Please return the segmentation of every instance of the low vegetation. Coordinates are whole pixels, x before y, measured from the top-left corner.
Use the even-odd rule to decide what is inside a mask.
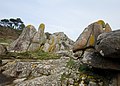
[[[41,50],[37,50],[35,51],[29,51],[20,53],[14,52],[8,52],[7,55],[3,56],[2,56],[5,60],[5,58],[8,59],[6,58],[20,59],[27,59],[40,60],[45,60],[54,59],[58,59],[61,57],[58,55],[53,53],[45,52]]]

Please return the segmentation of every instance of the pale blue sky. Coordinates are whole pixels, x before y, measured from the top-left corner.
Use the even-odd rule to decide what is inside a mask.
[[[74,40],[78,39],[77,38],[84,29],[86,27],[91,23],[100,19],[102,19],[110,24],[113,30],[118,29],[120,28],[120,0],[0,0],[0,19],[7,18],[15,18],[19,17],[23,20],[26,25],[31,24],[35,26],[36,28],[37,29],[40,23],[45,23],[46,27],[45,31],[48,32],[52,33],[55,32],[59,32],[61,31],[66,33],[68,37],[69,37]]]

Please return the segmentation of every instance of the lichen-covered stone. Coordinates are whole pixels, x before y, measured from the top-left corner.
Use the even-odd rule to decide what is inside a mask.
[[[19,61],[21,60],[10,61],[4,65],[0,68],[0,72],[1,70],[5,70],[1,72],[6,76],[12,77],[16,77],[15,78],[13,81],[14,85],[17,86],[34,86],[38,85],[47,86],[53,86],[51,85],[57,86],[61,86],[61,80],[60,82],[61,76],[62,74],[68,70],[68,67],[67,69],[66,65],[69,60],[69,58],[67,57],[62,57],[59,59],[44,60],[34,61]],[[3,83],[5,84],[4,81]],[[1,82],[0,84],[1,86]],[[12,84],[12,81],[11,82]]]
[[[86,50],[84,54],[84,56],[82,60],[82,62],[93,67],[102,69],[115,70],[120,70],[120,65],[119,61],[106,58],[103,57],[97,52],[93,49],[88,49],[90,50]]]
[[[35,31],[37,30],[33,27],[35,26],[30,25],[26,26],[26,27],[23,31],[22,33],[17,40],[14,41],[8,48],[8,50],[13,52],[14,51],[23,52],[27,51],[31,51],[42,50],[46,52],[57,52],[61,50],[71,50],[72,48],[72,46],[74,42],[70,39],[62,32],[53,33],[53,34],[48,33],[44,33],[45,27],[45,26],[42,22],[42,25],[41,23],[38,29],[38,31]]]
[[[53,52],[57,52],[63,50],[63,51],[66,50],[71,50],[72,48],[72,46],[74,42],[70,39],[62,32],[58,32],[56,33],[50,34],[46,34],[47,40],[44,46],[43,45],[43,49],[44,51]]]
[[[22,32],[18,39],[16,39],[13,43],[12,42],[8,48],[9,51],[12,52],[10,51],[19,52],[23,52],[27,51],[27,50],[29,47],[31,43],[32,39],[34,36],[36,32],[36,30],[34,26],[30,25],[29,25],[25,27]]]
[[[91,24],[86,28],[84,30],[80,35],[74,44],[73,48],[73,52],[80,51],[78,50],[83,50],[90,47],[94,47],[96,43],[98,35],[99,35],[104,32],[109,32],[111,30],[108,24],[107,24],[105,29],[105,25],[104,21],[100,20],[99,21]]]
[[[28,49],[28,51],[34,51],[40,49],[41,46],[45,44],[46,40],[46,37],[44,32],[45,26],[43,23],[41,24],[40,25],[38,29],[38,33],[37,31],[36,34],[34,36]]]
[[[95,47],[98,52],[104,57],[113,58],[120,58],[120,30],[115,30],[117,31],[108,32],[110,33],[105,33],[101,34],[98,38],[97,43]]]

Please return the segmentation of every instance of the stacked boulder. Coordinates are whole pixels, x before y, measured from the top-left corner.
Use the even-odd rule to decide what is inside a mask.
[[[81,56],[81,62],[82,60],[83,64],[87,64],[89,66],[102,70],[102,69],[106,70],[111,71],[111,70],[115,72],[115,71],[119,71],[120,69],[120,62],[119,64],[120,58],[119,60],[120,54],[120,30],[112,31],[111,30],[111,29],[108,23],[105,24],[104,21],[100,20],[91,24],[86,28],[85,29],[82,33],[78,38],[74,44],[73,48],[73,52],[76,54],[74,55],[80,58]],[[110,85],[113,86],[118,86],[120,85],[119,76],[117,76],[116,81],[114,80],[112,80],[116,82],[115,83],[113,82],[115,85]]]
[[[55,52],[55,53],[59,51],[64,51],[68,50],[66,51],[72,50],[72,45],[75,43],[70,39],[62,32],[57,32],[52,34],[48,33],[46,33],[44,32],[45,28],[45,26],[42,22],[42,25],[41,23],[39,27],[37,32],[35,28],[35,27],[31,25],[26,26],[22,33],[17,40],[16,40],[8,47],[8,51],[17,52],[24,52],[29,51],[42,50],[46,52]]]
[[[83,50],[87,48],[94,47],[97,40],[98,35],[100,35],[102,33],[106,32],[110,32],[111,30],[111,28],[108,23],[104,24],[106,23],[102,20],[100,20],[91,24],[87,27],[85,29],[80,35],[74,44],[73,48],[73,52],[80,51],[78,50]]]

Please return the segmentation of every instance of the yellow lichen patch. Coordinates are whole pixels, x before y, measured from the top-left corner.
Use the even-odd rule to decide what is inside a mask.
[[[52,52],[53,51],[55,47],[55,43],[53,42],[55,42],[55,38],[53,37],[52,36],[52,41],[49,48],[48,49],[49,52]]]
[[[26,28],[31,28],[33,26],[31,25],[27,25]]]
[[[43,30],[43,32],[45,28],[45,24],[41,23],[39,27],[39,29]]]
[[[98,20],[97,23],[101,25],[102,25],[103,29],[105,26],[105,22],[102,20]]]
[[[91,34],[89,41],[89,45],[92,46],[93,46],[95,42],[95,38],[93,34]]]
[[[37,64],[32,64],[32,68],[36,68],[37,66]]]

